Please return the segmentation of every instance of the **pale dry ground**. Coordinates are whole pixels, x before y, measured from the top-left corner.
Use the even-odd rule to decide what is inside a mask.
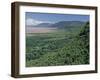
[[[55,28],[51,28],[39,27],[26,27],[26,33],[44,33],[53,32],[57,29]]]

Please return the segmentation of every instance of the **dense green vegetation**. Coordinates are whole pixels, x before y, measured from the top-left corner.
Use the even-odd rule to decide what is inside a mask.
[[[73,27],[72,29],[72,27],[69,29],[61,29],[51,33],[45,33],[39,34],[41,33],[37,33],[31,34],[34,36],[26,36],[26,65],[27,67],[40,66],[48,66],[69,65],[74,65],[89,64],[89,22],[88,22],[83,26],[77,27]]]

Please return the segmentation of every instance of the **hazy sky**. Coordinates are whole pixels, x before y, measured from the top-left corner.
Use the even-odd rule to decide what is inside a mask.
[[[89,15],[79,15],[73,14],[75,15],[71,14],[58,14],[44,13],[36,13],[30,12],[26,12],[25,16],[26,18],[26,25],[36,25],[42,23],[53,23],[61,21],[89,21]]]

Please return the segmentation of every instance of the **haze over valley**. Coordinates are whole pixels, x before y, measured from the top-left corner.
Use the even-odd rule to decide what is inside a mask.
[[[53,23],[54,24],[46,23],[41,23],[37,25],[33,26],[35,25],[26,25],[26,33],[30,34],[33,33],[48,33],[56,31],[58,29],[71,29],[73,27],[77,27],[75,28],[85,25],[85,22],[79,21],[59,21],[61,22]]]

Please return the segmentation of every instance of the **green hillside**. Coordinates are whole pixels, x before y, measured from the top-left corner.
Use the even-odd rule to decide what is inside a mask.
[[[40,33],[33,34],[33,36],[26,36],[26,67],[43,66],[51,66],[68,65],[74,65],[89,64],[89,22],[87,22],[82,28],[81,26],[76,28],[74,27],[68,30],[66,29],[62,29],[55,31],[57,32],[48,33],[44,33],[40,34]]]

